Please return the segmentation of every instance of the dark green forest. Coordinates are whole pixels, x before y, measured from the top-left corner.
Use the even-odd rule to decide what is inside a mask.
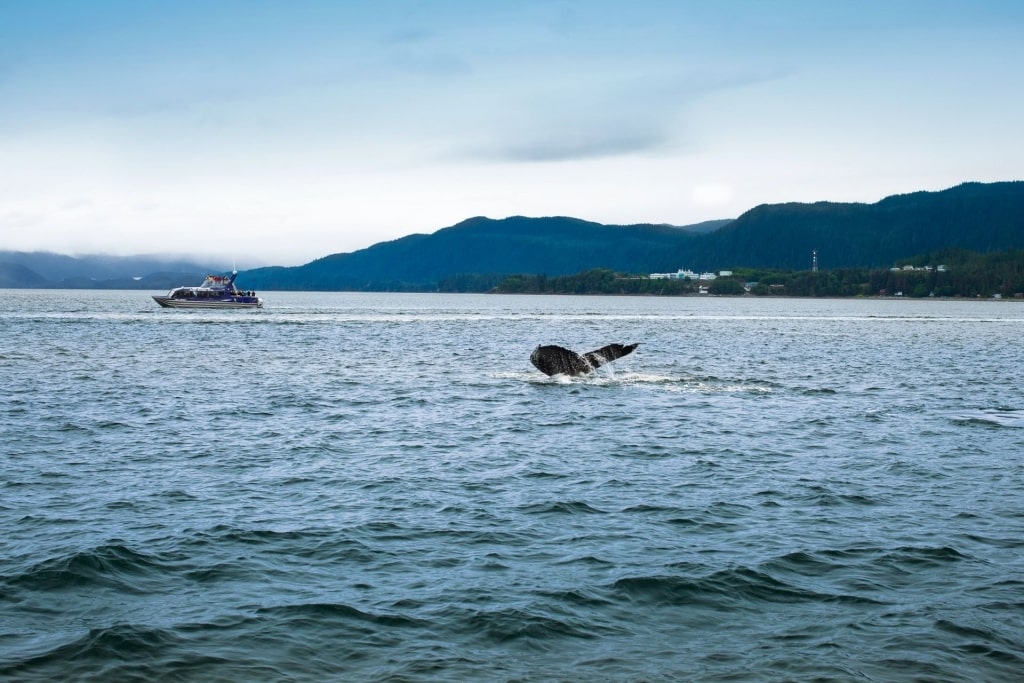
[[[498,293],[659,295],[672,296],[698,294],[702,284],[710,295],[733,295],[827,297],[902,296],[913,298],[940,297],[989,298],[997,295],[1002,298],[1019,298],[1024,295],[1024,250],[982,254],[965,250],[948,249],[926,254],[886,269],[851,268],[793,271],[774,269],[738,269],[730,276],[708,281],[651,279],[646,276],[625,274],[608,269],[594,269],[568,276],[514,275],[501,280],[491,291]]]

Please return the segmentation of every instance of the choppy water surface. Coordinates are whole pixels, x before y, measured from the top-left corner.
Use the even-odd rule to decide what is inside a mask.
[[[143,292],[6,291],[0,298],[0,680],[201,680],[1016,681],[1024,676],[1024,305],[1010,302],[764,300],[266,293],[264,311],[194,312],[159,309]],[[553,342],[581,350],[636,340],[638,351],[585,379],[547,379],[527,362],[534,345]]]

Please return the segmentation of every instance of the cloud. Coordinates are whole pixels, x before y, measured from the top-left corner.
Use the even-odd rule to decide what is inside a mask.
[[[551,83],[511,95],[505,111],[490,112],[492,117],[481,126],[483,139],[463,147],[457,156],[475,160],[507,162],[552,162],[602,158],[675,149],[696,144],[686,126],[685,111],[695,103],[715,92],[742,87],[778,78],[783,74],[752,71],[748,73],[659,75],[632,78],[629,74],[606,77],[594,77],[569,84]]]
[[[716,206],[725,205],[732,201],[735,195],[735,189],[730,185],[723,183],[700,183],[693,186],[690,190],[690,197],[692,202],[699,206]]]
[[[94,208],[95,204],[93,200],[82,198],[67,199],[59,205],[59,209],[66,212],[73,212],[83,210],[88,210]]]
[[[548,162],[602,158],[656,150],[668,144],[669,132],[659,125],[618,125],[606,122],[581,122],[576,126],[571,126],[571,120],[561,126],[529,130],[507,136],[505,141],[490,148],[478,149],[470,155],[483,160],[518,162]]]

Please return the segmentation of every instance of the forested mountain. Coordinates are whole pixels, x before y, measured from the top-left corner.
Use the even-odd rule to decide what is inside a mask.
[[[261,289],[433,289],[440,280],[458,274],[498,274],[522,272],[574,273],[598,265],[628,272],[647,272],[652,269],[676,269],[681,247],[704,237],[673,226],[657,225],[612,226],[565,217],[543,218],[512,217],[500,220],[476,217],[428,235],[418,234],[375,245],[357,252],[328,256],[297,268],[270,268],[247,271],[244,279],[248,286]]]
[[[706,268],[765,267],[791,269],[809,269],[812,250],[817,249],[822,268],[890,266],[897,260],[940,249],[961,248],[984,253],[1024,248],[1024,181],[991,184],[969,183],[939,192],[921,192],[892,196],[873,204],[820,202],[811,204],[790,203],[758,206],[709,237],[694,256]]]
[[[821,268],[856,267],[877,268],[930,251],[956,247],[983,253],[1024,248],[1024,181],[990,184],[968,183],[943,191],[892,196],[874,204],[821,202],[809,204],[795,203],[759,206],[711,231],[660,225],[611,226],[569,218],[474,218],[428,235],[413,235],[350,253],[327,256],[300,267],[259,269],[245,272],[245,285],[260,289],[430,290],[445,282],[454,290],[486,290],[505,274],[569,275],[596,268],[639,274],[674,271],[682,267],[703,270],[747,268],[810,269],[813,249],[818,251]]]

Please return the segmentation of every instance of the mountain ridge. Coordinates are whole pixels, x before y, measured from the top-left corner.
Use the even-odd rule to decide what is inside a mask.
[[[672,272],[683,267],[699,270],[748,268],[810,269],[812,251],[818,251],[820,268],[887,267],[899,260],[942,249],[959,248],[985,253],[1024,248],[1024,180],[993,183],[966,182],[943,190],[890,195],[874,203],[821,201],[760,204],[737,217],[682,226],[655,224],[610,225],[567,216],[490,218],[477,215],[431,233],[415,233],[350,252],[329,254],[299,266],[271,266],[243,271],[238,278],[248,288],[267,290],[345,290],[434,291],[444,282],[462,281],[467,291],[484,291],[500,277],[513,274],[569,275],[600,267],[626,273]],[[160,289],[191,282],[216,269],[172,257],[72,257],[43,252],[0,252],[0,286]]]
[[[984,252],[1024,248],[1024,180],[988,184],[968,182],[943,190],[891,195],[873,203],[817,201],[759,205],[709,232],[699,233],[673,226],[647,224],[607,225],[570,217],[529,218],[517,215],[502,219],[474,217],[429,234],[411,235],[349,253],[329,255],[303,266],[284,269],[255,269],[244,274],[249,286],[264,289],[431,290],[442,280],[462,275],[537,274],[561,276],[599,267],[629,273],[667,272],[687,267],[697,270],[767,267],[798,270],[811,268],[812,253],[817,250],[821,267],[883,267],[925,252],[954,247]]]

